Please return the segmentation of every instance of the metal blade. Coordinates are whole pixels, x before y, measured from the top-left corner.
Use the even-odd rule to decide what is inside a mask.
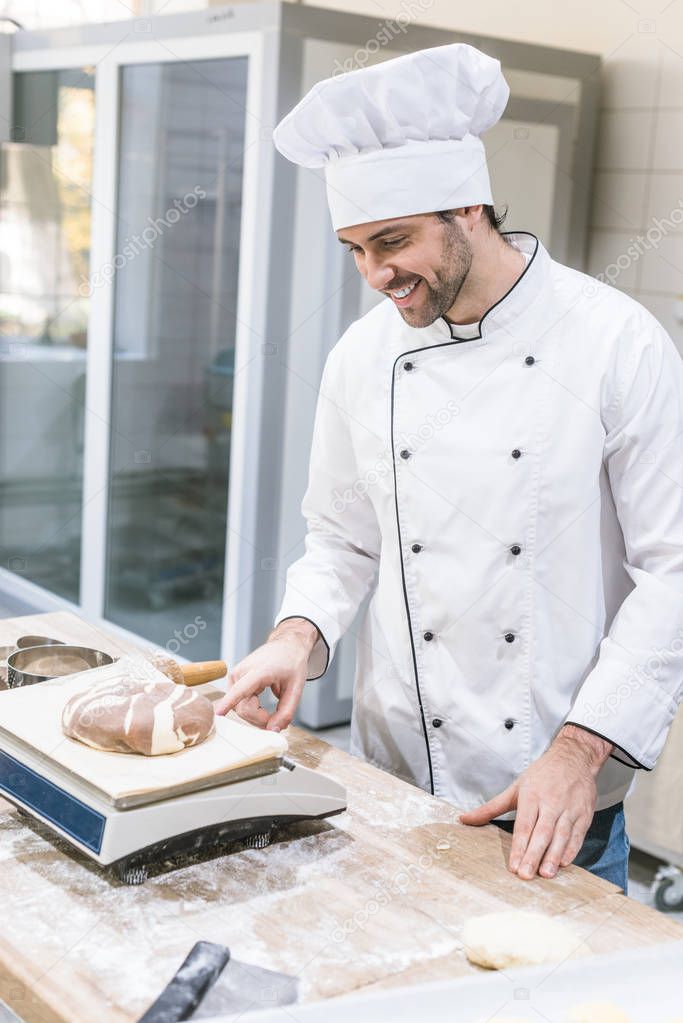
[[[266,969],[231,958],[192,1016],[191,1020],[210,1020],[230,1014],[237,1014],[296,1003],[298,999],[298,978],[282,973]]]

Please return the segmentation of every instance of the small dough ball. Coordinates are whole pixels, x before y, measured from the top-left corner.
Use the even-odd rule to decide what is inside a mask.
[[[211,703],[203,696],[183,686],[168,682],[118,678],[102,682],[72,696],[63,709],[62,726],[64,735],[97,749],[113,752],[142,754],[148,756],[171,754],[204,741],[214,730],[215,715]]]
[[[631,1023],[631,1018],[628,1014],[613,1003],[589,1003],[572,1007],[567,1018],[567,1023]]]
[[[563,922],[554,917],[531,911],[513,910],[488,914],[467,920],[463,928],[462,939],[467,957],[473,963],[491,969],[504,969],[510,967],[560,961],[575,955],[581,944],[579,937]]]

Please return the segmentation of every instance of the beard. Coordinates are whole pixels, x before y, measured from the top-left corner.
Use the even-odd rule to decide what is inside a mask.
[[[413,327],[426,327],[445,314],[453,305],[464,283],[472,263],[472,249],[464,233],[455,221],[451,222],[445,221],[440,265],[435,272],[436,282],[432,287],[425,278],[421,278],[424,288],[423,298],[419,305],[398,310],[406,322]]]

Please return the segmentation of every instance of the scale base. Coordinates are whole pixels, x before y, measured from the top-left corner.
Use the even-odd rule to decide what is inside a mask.
[[[281,826],[302,821],[320,820],[341,813],[342,809],[313,816],[290,815],[229,822],[199,829],[158,842],[123,858],[110,865],[119,880],[128,885],[141,885],[147,880],[150,869],[157,867],[163,860],[171,860],[184,855],[215,849],[239,842],[249,848],[260,849],[269,845],[277,829]]]
[[[240,842],[254,848],[265,848],[277,826],[296,822],[321,820],[346,810],[346,791],[342,785],[316,771],[285,758],[273,763],[256,765],[249,776],[150,802],[134,799],[124,808],[116,805],[76,777],[31,755],[31,751],[16,744],[11,753],[0,746],[0,792],[24,813],[36,818],[102,867],[111,868],[127,884],[142,884],[152,868],[169,859]]]

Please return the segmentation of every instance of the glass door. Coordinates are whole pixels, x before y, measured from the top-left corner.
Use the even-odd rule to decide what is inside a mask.
[[[15,73],[12,141],[0,149],[0,566],[74,603],[79,600],[88,298],[95,106],[94,73],[90,68]]]
[[[116,251],[111,267],[101,268],[114,281],[113,341],[105,618],[190,659],[218,657],[220,649],[232,417],[248,57],[231,57],[188,62],[146,63],[121,67],[119,85],[120,106]]]

